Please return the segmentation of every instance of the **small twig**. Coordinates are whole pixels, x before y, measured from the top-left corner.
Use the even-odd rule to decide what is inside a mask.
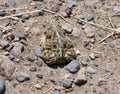
[[[115,33],[113,32],[111,33],[104,38],[100,41],[98,42],[101,43],[107,39],[108,38],[110,37]]]
[[[42,93],[45,94],[49,92],[49,91],[55,87],[54,85],[52,86],[44,92]]]
[[[108,14],[108,19],[113,29],[114,27],[115,29],[115,26],[112,21],[109,15]]]

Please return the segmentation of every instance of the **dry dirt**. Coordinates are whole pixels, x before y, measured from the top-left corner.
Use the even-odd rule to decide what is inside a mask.
[[[84,48],[84,41],[89,40],[86,36],[83,29],[81,29],[85,27],[75,22],[77,20],[71,17],[66,17],[65,19],[71,24],[72,22],[72,26],[76,27],[80,29],[80,36],[76,38],[71,35],[67,36],[72,40],[74,44],[76,49],[80,50],[80,55],[77,56],[77,60],[81,61],[82,56],[86,56],[89,58],[89,55],[94,52],[98,54],[98,59],[97,57],[94,61],[98,63],[98,67],[96,67],[92,64],[93,60],[89,59],[88,63],[88,66],[92,66],[93,68],[97,70],[97,73],[91,75],[87,73],[87,79],[88,79],[86,84],[81,86],[76,86],[73,82],[72,89],[74,89],[66,94],[120,94],[120,40],[119,35],[115,35],[107,39],[102,43],[98,43],[102,39],[107,35],[113,31],[108,30],[104,30],[100,28],[96,28],[95,26],[91,26],[95,29],[95,42],[93,43],[90,42],[88,46]],[[50,67],[46,64],[39,58],[35,57],[37,59],[34,61],[29,63],[32,65],[28,66],[24,66],[24,62],[28,62],[27,59],[27,55],[30,54],[34,54],[34,49],[39,46],[39,38],[43,36],[42,32],[46,30],[45,26],[50,24],[54,25],[55,24],[59,24],[53,19],[55,19],[53,14],[46,12],[43,16],[39,16],[34,14],[28,19],[26,19],[23,23],[20,18],[16,23],[13,19],[9,26],[12,27],[12,33],[13,33],[15,37],[25,32],[29,32],[32,28],[33,29],[37,30],[42,33],[38,35],[33,34],[37,32],[32,32],[30,37],[25,41],[28,45],[24,45],[24,51],[21,56],[19,62],[15,62],[16,68],[18,73],[19,72],[23,71],[30,75],[30,80],[22,83],[17,82],[15,78],[15,76],[12,81],[10,81],[6,80],[6,88],[8,94],[41,94],[54,85],[50,80],[51,79],[52,79],[56,82],[58,87],[60,87],[61,90],[61,94],[65,94],[61,83],[62,79],[63,79],[67,76],[74,78],[76,77],[76,73],[74,74],[69,73],[65,68],[66,65],[63,67],[56,66],[58,68]],[[119,6],[119,13],[120,11],[120,0],[75,0],[77,3],[76,7],[73,7],[72,14],[73,15],[77,17],[83,18],[87,21],[88,16],[93,16],[94,18],[93,22],[97,24],[112,28],[111,23],[115,25],[115,28],[120,28],[120,15],[116,16],[112,16],[116,14],[116,11],[113,10],[114,7]],[[57,13],[59,14],[63,12],[67,6],[66,3],[67,0],[40,0],[36,1],[32,0],[15,0],[16,2],[16,8],[30,7],[32,8],[27,9],[22,10],[24,11],[30,11],[42,8],[47,7],[45,8],[51,9],[52,6],[60,1],[66,1],[60,5],[60,11]],[[43,79],[38,79],[35,74],[39,72],[43,74]],[[63,19],[59,18],[58,19],[59,23],[61,26],[65,24],[66,23]],[[30,70],[31,66],[36,66],[37,67],[37,71],[35,72],[31,72]],[[39,90],[35,89],[35,84],[39,84],[44,86]],[[100,78],[105,80],[102,81],[106,81],[100,86],[98,84],[98,79],[101,79]],[[4,8],[9,9],[13,7],[6,7],[2,6],[2,3],[4,6],[4,0],[2,0],[1,4],[1,8]],[[111,42],[116,46],[112,48],[106,43]],[[54,94],[54,89],[53,89],[46,93],[47,94]],[[4,34],[0,34],[0,39],[3,39]],[[42,63],[42,66],[38,66],[36,62]],[[5,50],[1,50],[1,53],[5,53]],[[98,36],[100,35],[98,33],[104,34],[102,36]],[[28,27],[30,30],[26,31],[25,31]],[[83,68],[81,67],[88,68],[81,65],[80,67]],[[35,5],[30,4],[35,2]],[[2,20],[1,20],[1,26],[2,24]],[[100,92],[104,92],[105,93],[100,93]],[[12,15],[12,13],[9,14]]]

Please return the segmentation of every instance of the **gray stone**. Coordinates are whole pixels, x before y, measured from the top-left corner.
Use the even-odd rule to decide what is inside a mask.
[[[61,94],[60,91],[61,90],[56,90],[55,89],[54,94]]]
[[[42,79],[43,77],[44,76],[40,73],[37,73],[36,76],[37,78]]]
[[[42,52],[41,53],[41,49],[40,48],[36,48],[34,52],[35,56],[40,57]]]
[[[74,73],[78,71],[79,71],[80,67],[80,64],[78,60],[72,60],[66,67],[66,68],[69,72]]]
[[[97,62],[93,62],[93,65],[96,67],[100,66],[98,65]]]
[[[31,72],[36,72],[37,70],[38,69],[34,66],[33,65],[30,69]]]
[[[21,72],[17,73],[16,81],[17,79],[18,82],[22,82],[30,80],[30,78],[28,74],[24,72]]]
[[[4,94],[6,90],[5,83],[5,81],[3,77],[1,75],[0,77],[0,94]]]
[[[115,46],[116,45],[112,42],[108,42],[109,47],[114,48]]]
[[[60,6],[57,4],[55,5],[51,8],[51,12],[52,11],[57,13],[60,9]]]
[[[65,30],[65,33],[70,34],[72,33],[73,29],[73,28],[70,24],[66,23],[61,27]]]
[[[35,60],[35,56],[31,54],[29,54],[27,58],[29,59],[27,60],[33,62]]]
[[[113,9],[114,12],[120,12],[120,6],[114,6]]]
[[[76,6],[77,2],[76,4],[76,1],[72,0],[68,0],[67,3],[67,7],[71,8],[75,6]]]
[[[93,60],[95,60],[96,56],[95,58],[95,53],[92,53],[88,56]]]
[[[0,47],[1,45],[3,49],[4,49],[9,46],[9,42],[5,40],[0,40]]]
[[[68,88],[70,88],[72,86],[72,82],[71,79],[65,78],[65,80],[64,78],[62,82],[63,86],[63,87]]]
[[[10,23],[10,19],[4,19],[3,22],[3,26],[5,26],[5,27],[9,25]]]
[[[87,66],[88,64],[88,60],[87,56],[82,56],[82,60],[81,63],[83,66]]]
[[[88,67],[87,70],[87,71],[89,74],[93,74],[97,73],[97,70],[93,69],[92,67]]]
[[[79,86],[84,85],[87,81],[87,76],[84,74],[80,75],[78,76],[80,77],[76,77],[74,83]]]

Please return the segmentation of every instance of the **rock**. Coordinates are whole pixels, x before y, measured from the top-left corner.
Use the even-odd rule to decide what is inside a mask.
[[[107,45],[108,43],[109,47],[114,48],[115,46],[116,45],[112,42],[108,42]]]
[[[91,38],[93,38],[95,35],[95,33],[94,33],[92,28],[88,26],[85,28],[85,31],[86,37]]]
[[[65,33],[70,34],[72,33],[73,29],[73,28],[70,24],[66,23],[61,27],[65,30]]]
[[[82,56],[82,60],[81,63],[83,66],[87,66],[88,64],[88,60],[87,56]]]
[[[0,94],[5,94],[6,89],[5,85],[5,81],[3,77],[1,75],[0,77]]]
[[[35,84],[35,88],[37,89],[41,89],[42,88],[41,85],[37,84]]]
[[[80,72],[79,70],[75,78],[74,83],[79,86],[84,85],[87,81],[87,76],[85,74],[85,68],[81,68]]]
[[[79,71],[80,67],[80,64],[78,60],[72,60],[66,67],[67,70],[72,73],[77,73],[75,72]]]
[[[95,58],[95,53],[92,53],[88,56],[93,60],[95,60],[96,56]]]
[[[5,27],[9,25],[11,21],[10,19],[4,19],[3,22],[3,26],[5,26]]]
[[[84,74],[80,75],[78,76],[80,77],[76,77],[74,83],[79,86],[84,85],[87,81],[87,76]]]
[[[75,51],[77,55],[80,55],[80,51],[78,50]]]
[[[24,20],[27,19],[31,18],[30,17],[30,14],[25,14],[20,17]]]
[[[44,11],[40,9],[38,13],[39,16],[43,16],[44,15]]]
[[[55,89],[54,94],[61,94],[60,91],[61,90],[56,90]]]
[[[67,7],[71,8],[75,6],[76,6],[76,1],[72,0],[68,0],[67,3]]]
[[[26,61],[22,64],[25,66],[31,66],[31,62],[27,61]]]
[[[72,14],[72,9],[68,7],[65,9],[65,12],[68,16]]]
[[[107,81],[105,79],[99,78],[98,81],[98,86],[100,86],[107,85]]]
[[[12,50],[10,52],[14,57],[19,58],[24,50],[24,48],[23,44],[19,43],[20,42],[16,42],[12,44],[14,45],[12,46],[14,46]]]
[[[13,61],[15,58],[13,55],[9,55],[9,59]]]
[[[72,33],[73,37],[79,37],[81,33],[79,28],[75,27],[74,26]]]
[[[72,86],[72,82],[71,79],[67,78],[63,79],[62,83],[63,87],[68,88],[70,88]]]
[[[30,69],[31,72],[36,72],[37,70],[38,69],[34,66],[33,65]]]
[[[35,56],[31,54],[29,54],[27,58],[29,59],[27,60],[33,62],[35,60]]]
[[[36,76],[37,78],[42,79],[43,77],[44,76],[40,73],[37,73]]]
[[[117,13],[118,12],[120,12],[120,6],[114,6],[113,9],[113,11]]]
[[[90,42],[91,41],[87,39],[87,40],[84,41],[83,44],[84,47],[89,46]]]
[[[87,19],[87,21],[91,21],[94,20],[94,16],[89,16]]]
[[[41,53],[41,48],[39,47],[40,48],[36,48],[34,52],[35,56],[40,57],[42,52]]]
[[[0,47],[1,45],[3,49],[7,48],[9,46],[9,42],[5,40],[0,40]]]
[[[96,67],[100,66],[95,62],[93,62],[93,65]]]
[[[2,17],[6,15],[5,11],[0,11],[0,16],[2,16]]]
[[[15,70],[15,66],[14,62],[13,62],[6,56],[4,56],[0,55],[0,75],[4,76],[5,77],[10,80],[12,77]]]
[[[24,33],[23,33],[19,35],[19,39],[21,40],[23,40],[21,39],[26,40],[26,37]]]
[[[60,9],[60,6],[57,4],[55,5],[51,8],[51,12],[52,11],[57,13]]]
[[[16,42],[20,41],[19,37],[14,37],[14,41]]]
[[[106,94],[102,91],[101,90],[99,94]]]
[[[17,72],[16,80],[21,83],[25,81],[31,80],[30,79],[29,75],[24,72],[19,72],[18,74]]]
[[[15,0],[7,0],[10,2],[8,2],[10,6],[15,7],[16,3]]]
[[[81,25],[84,25],[85,23],[79,19],[77,19],[77,23]]]
[[[89,67],[88,66],[87,71],[89,74],[93,74],[97,73],[97,71],[91,67]]]

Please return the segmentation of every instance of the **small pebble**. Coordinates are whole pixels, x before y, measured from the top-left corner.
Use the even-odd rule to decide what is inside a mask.
[[[81,25],[84,25],[85,23],[79,19],[77,19],[77,23]]]
[[[85,28],[85,33],[87,38],[92,38],[96,35],[95,34],[93,30],[94,29],[88,26],[86,27]]]
[[[112,42],[108,42],[107,45],[108,43],[109,47],[114,48],[115,46],[116,45]]]
[[[14,37],[14,41],[17,42],[20,40],[19,37]]]
[[[56,90],[55,89],[54,94],[61,94],[60,91],[61,90]]]
[[[27,60],[33,62],[35,60],[35,56],[31,54],[29,54],[27,58],[29,59]]]
[[[2,16],[2,17],[6,15],[6,13],[4,11],[0,11],[0,16]]]
[[[93,60],[95,60],[96,56],[95,58],[95,53],[92,53],[88,56]]]
[[[5,26],[5,27],[9,25],[11,21],[10,19],[4,19],[3,22],[3,26]]]
[[[114,6],[113,9],[113,11],[117,13],[118,12],[120,12],[120,6]]]
[[[44,15],[44,11],[40,9],[38,13],[39,16],[43,16]]]
[[[94,20],[94,16],[89,16],[87,19],[87,21],[91,21]]]
[[[36,48],[34,52],[35,56],[40,57],[42,52],[41,53],[41,49],[40,48]]]
[[[77,1],[71,0],[67,0],[67,6],[70,8],[74,7],[74,5],[75,7],[77,3],[75,2]]]
[[[90,42],[91,41],[87,39],[87,40],[84,41],[83,44],[84,47],[89,46]]]
[[[97,73],[97,71],[91,67],[89,67],[88,66],[87,71],[89,74],[93,74]]]
[[[37,78],[42,79],[43,77],[44,76],[40,73],[37,73],[36,76]]]
[[[93,65],[96,67],[100,66],[95,62],[93,62]]]
[[[24,64],[22,65],[27,66],[31,66],[31,62],[27,61],[26,61],[22,63]]]
[[[23,40],[21,39],[26,40],[26,37],[24,33],[23,33],[19,35],[19,39],[21,40]]]
[[[80,67],[80,64],[78,60],[72,60],[66,67],[67,70],[72,73],[77,73],[75,72],[79,71]]]
[[[51,8],[51,12],[52,11],[57,13],[60,9],[60,6],[57,4],[55,5]]]
[[[35,88],[37,89],[41,89],[42,88],[41,85],[37,84],[35,84]]]
[[[73,28],[70,24],[66,23],[61,27],[64,29],[65,33],[70,34],[72,33],[73,29]]]
[[[13,61],[15,58],[13,55],[9,55],[9,59]]]
[[[79,79],[78,77],[76,78],[75,79],[74,83],[79,86],[83,85],[87,82],[87,78],[85,74],[81,74],[83,75],[79,75]]]
[[[0,40],[0,47],[1,45],[3,49],[7,48],[9,46],[9,42],[5,40]]]
[[[68,88],[70,88],[72,86],[72,82],[71,79],[65,78],[65,80],[64,78],[62,82],[63,86],[63,87]]]
[[[38,69],[34,66],[33,65],[30,69],[31,72],[36,72],[37,70]]]
[[[20,17],[25,20],[25,19],[29,19],[30,18],[30,14],[25,14]]]
[[[6,89],[5,85],[5,81],[3,77],[1,75],[0,77],[0,94],[5,94]]]
[[[72,9],[68,7],[65,9],[65,11],[68,16],[72,14]]]
[[[21,83],[25,81],[31,80],[30,79],[29,75],[24,72],[19,72],[17,75],[16,80]]]

